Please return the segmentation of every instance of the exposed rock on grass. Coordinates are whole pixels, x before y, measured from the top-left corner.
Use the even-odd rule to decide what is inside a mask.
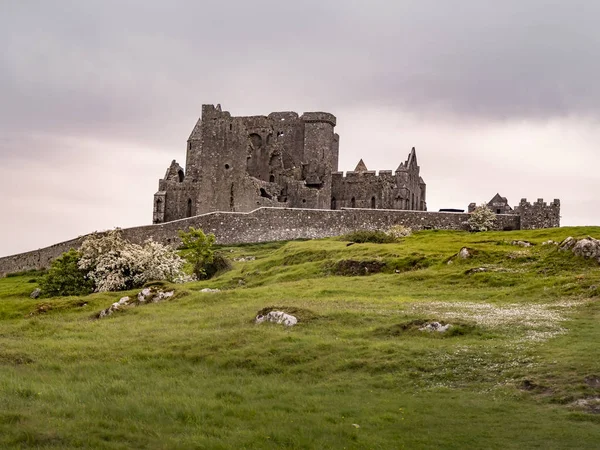
[[[531,242],[527,241],[517,240],[513,240],[511,243],[511,245],[524,247],[531,247],[533,244]]]
[[[38,299],[41,294],[41,289],[37,288],[30,294],[30,298],[33,299]]]
[[[128,296],[123,297],[117,302],[113,303],[110,307],[103,310],[98,313],[97,318],[103,318],[113,314],[114,312],[122,310],[128,307],[132,307],[144,304],[160,302],[173,297],[175,293],[174,291],[164,291],[154,286],[144,288],[141,292],[140,291],[134,300]]]
[[[463,321],[458,321],[452,324],[444,321],[429,319],[416,319],[386,327],[381,327],[374,330],[374,334],[381,337],[397,337],[405,335],[428,335],[428,332],[435,332],[430,335],[455,336],[469,334],[476,331],[474,324]]]
[[[218,289],[204,288],[200,290],[200,292],[207,293],[217,293],[221,291]]]
[[[570,406],[575,409],[579,409],[591,413],[596,414],[600,414],[600,397],[594,396],[595,397],[590,397],[579,399],[573,402]]]
[[[467,275],[478,273],[494,272],[497,273],[513,273],[518,272],[515,270],[502,267],[492,266],[480,266],[482,267],[477,267],[468,269],[464,272],[466,276]]]
[[[245,257],[238,257],[233,259],[233,261],[238,262],[248,262],[256,260],[256,257],[254,256],[247,256]]]
[[[434,322],[430,322],[423,326],[424,327],[419,328],[419,331],[436,332],[442,333],[448,331],[448,329],[453,326],[450,323],[443,325],[439,322],[435,321]]]
[[[271,312],[282,312],[291,316],[293,316],[300,322],[306,323],[315,320],[318,316],[312,311],[307,309],[290,306],[270,306],[263,308],[257,312],[256,316],[267,316]]]
[[[559,246],[559,250],[564,251],[570,251],[574,254],[581,257],[594,259],[600,262],[600,240],[587,236],[589,237],[578,240],[572,237],[567,237]]]
[[[477,250],[467,247],[462,247],[459,252],[454,255],[447,260],[447,264],[451,264],[456,260],[458,259],[463,260],[469,259],[473,257],[478,253]]]
[[[273,323],[282,324],[286,326],[293,326],[298,323],[298,319],[294,316],[288,314],[282,311],[271,311],[265,315],[257,315],[255,319],[255,323],[269,322]]]

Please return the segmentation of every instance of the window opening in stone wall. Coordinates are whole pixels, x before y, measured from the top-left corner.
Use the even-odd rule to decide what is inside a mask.
[[[192,143],[190,142],[188,142],[188,150],[191,150],[192,146]]]
[[[375,209],[376,207],[376,200],[374,196],[371,199],[371,209]]]
[[[336,210],[337,206],[336,198],[334,197],[332,197],[331,202],[331,208],[332,210]]]
[[[501,209],[497,209],[496,212],[496,214],[501,214]]]
[[[415,208],[415,200],[414,193],[412,193],[411,196],[411,209],[414,210]]]
[[[232,128],[232,124],[229,125],[229,129],[231,132]]]
[[[269,193],[268,194],[264,188],[260,188],[260,196],[265,198],[272,199],[272,197]]]
[[[179,182],[183,182],[184,180],[184,172],[181,170],[178,171],[178,176]]]
[[[192,200],[188,198],[187,207],[186,217],[191,217],[192,215]]]
[[[230,165],[229,164],[225,164],[225,166],[224,166],[227,171],[230,167]]]
[[[271,183],[275,182],[275,177],[272,173],[269,178],[269,180]]]
[[[354,208],[356,207],[356,202],[355,197],[352,197],[351,200],[351,207]]]

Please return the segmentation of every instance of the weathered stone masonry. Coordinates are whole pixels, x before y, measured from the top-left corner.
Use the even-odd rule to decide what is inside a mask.
[[[339,135],[334,132],[337,117],[325,112],[306,112],[300,116],[294,112],[274,112],[266,116],[234,117],[219,106],[203,105],[202,113],[187,142],[186,170],[174,160],[159,183],[159,189],[154,198],[153,223],[158,224],[215,211],[248,212],[262,206],[321,209],[338,209],[342,207],[357,207],[379,209],[426,210],[426,185],[420,174],[415,148],[412,149],[406,162],[400,164],[396,171],[380,171],[378,175],[368,170],[361,159],[354,172],[338,173]]]
[[[521,199],[520,203],[514,208],[510,207],[506,197],[502,197],[498,192],[487,204],[487,207],[497,214],[511,214],[520,216],[520,229],[530,229],[551,228],[560,226],[560,199],[554,199],[552,203],[548,204],[544,202],[541,198],[532,204],[525,199]],[[468,209],[470,214],[476,207],[476,203],[470,203]]]
[[[330,210],[283,208],[268,208],[264,207],[248,213],[215,212],[157,225],[153,225],[124,229],[124,237],[136,243],[142,243],[148,239],[167,244],[179,245],[178,230],[187,229],[192,226],[215,234],[218,244],[263,242],[304,238],[319,238],[336,236],[356,230],[369,230],[386,229],[393,225],[400,224],[416,229],[441,229],[466,230],[469,214],[416,211],[357,209]],[[78,248],[86,237],[84,236],[76,239],[38,250],[8,257],[0,258],[0,274],[39,268],[48,267],[51,260],[72,248]],[[520,217],[516,215],[497,215],[497,230],[520,229]]]

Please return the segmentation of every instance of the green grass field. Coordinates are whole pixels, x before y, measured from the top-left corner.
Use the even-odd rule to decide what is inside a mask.
[[[565,228],[548,230],[490,233],[423,231],[394,244],[353,244],[334,239],[235,246],[220,249],[231,259],[253,256],[256,260],[233,263],[234,268],[212,280],[176,286],[177,296],[170,301],[128,309],[98,321],[93,315],[130,292],[97,294],[91,296],[31,300],[28,295],[37,285],[39,274],[21,274],[0,279],[0,448],[213,449],[265,448],[270,449],[405,449],[426,448],[461,449],[600,449],[600,361],[597,346],[600,341],[600,265],[540,243],[569,237],[600,236],[600,228]],[[301,321],[294,327],[252,323],[257,312],[268,305],[294,312]],[[421,332],[414,324],[421,320],[437,320],[455,324],[446,334]],[[345,276],[347,267],[377,262],[382,272],[363,276]],[[452,257],[464,246],[471,248],[474,257],[464,260]],[[525,248],[509,244],[519,238],[537,245]],[[221,289],[219,293],[201,293],[204,287]]]

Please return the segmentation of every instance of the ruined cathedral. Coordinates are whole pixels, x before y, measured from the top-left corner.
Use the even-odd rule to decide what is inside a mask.
[[[338,172],[339,135],[334,132],[336,118],[332,114],[321,112],[306,112],[300,116],[294,112],[275,112],[265,116],[233,117],[219,106],[203,105],[202,113],[187,142],[186,170],[175,161],[169,167],[154,197],[153,223],[163,223],[215,211],[248,212],[263,206],[274,207],[326,209],[357,208],[411,210],[426,211],[426,185],[421,177],[415,149],[411,150],[406,161],[400,164],[394,173],[390,170],[369,171],[361,159],[354,171]]]

